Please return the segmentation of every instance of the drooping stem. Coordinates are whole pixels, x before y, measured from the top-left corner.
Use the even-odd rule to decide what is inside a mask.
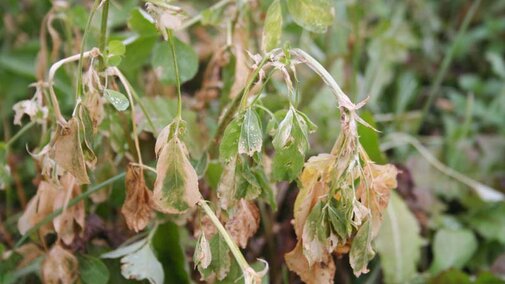
[[[168,39],[172,56],[176,82],[176,86],[178,98],[177,113],[177,118],[181,119],[182,115],[182,101],[181,88],[180,77],[177,59],[176,54],[176,49],[173,37],[173,33],[172,30],[168,29]]]
[[[43,226],[51,221],[62,213],[64,209],[71,207],[75,205],[92,194],[100,190],[106,186],[124,177],[125,173],[124,172],[105,180],[105,181],[90,188],[90,189],[74,198],[69,201],[66,207],[59,208],[48,215],[38,222],[25,233],[16,244],[14,248],[19,248],[29,237],[31,235]]]
[[[213,224],[214,224],[218,231],[225,241],[241,269],[245,272],[245,271],[249,271],[252,269],[249,265],[237,246],[233,240],[210,207],[205,200],[201,199],[197,204],[203,209],[206,214],[211,220]]]

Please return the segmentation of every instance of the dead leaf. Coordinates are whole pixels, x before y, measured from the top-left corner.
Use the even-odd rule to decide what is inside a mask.
[[[29,229],[39,222],[53,211],[53,201],[58,193],[57,186],[51,183],[45,181],[41,181],[39,185],[36,195],[30,200],[23,214],[18,221],[18,229],[22,235],[26,234]],[[53,230],[53,227],[51,223],[45,225],[40,228],[39,232],[42,237]]]
[[[79,184],[89,184],[90,182],[87,174],[79,130],[79,121],[74,117],[68,121],[67,125],[63,126],[58,126],[54,139],[54,143],[50,151],[50,158],[56,161],[57,164],[75,176]]]
[[[318,262],[311,266],[309,264],[303,253],[302,245],[299,241],[295,248],[290,252],[285,255],[286,264],[290,270],[296,272],[300,277],[303,282],[310,284],[317,284],[334,283],[334,277],[336,268],[332,257],[330,254],[326,254],[324,259],[322,262]]]
[[[195,250],[193,258],[194,263],[194,267],[200,266],[202,269],[206,269],[210,264],[212,260],[212,256],[210,247],[209,243],[206,238],[204,233],[202,233],[199,239],[195,248]]]
[[[256,205],[252,202],[248,201],[244,199],[241,199],[238,204],[236,210],[228,221],[225,226],[227,230],[230,234],[233,240],[242,248],[246,248],[248,240],[253,236],[259,227],[259,219],[260,217],[259,210]]]
[[[42,278],[44,283],[49,284],[60,284],[58,283],[67,284],[73,283],[77,280],[78,274],[78,261],[76,257],[70,252],[64,249],[60,244],[55,244],[51,249],[42,263],[41,268],[41,272]]]
[[[147,188],[144,177],[142,168],[137,166],[129,165],[128,168],[125,180],[126,186],[126,195],[124,203],[121,209],[121,212],[125,218],[128,227],[136,232],[143,230],[147,226],[152,216],[152,192]]]
[[[60,208],[64,208],[63,212],[53,220],[55,230],[58,234],[58,236],[66,245],[70,245],[73,241],[76,235],[81,233],[84,231],[85,221],[85,214],[84,201],[79,202],[73,206],[65,208],[70,200],[71,199],[81,194],[81,189],[76,182],[76,180],[71,174],[67,173],[60,180],[60,186],[53,202],[53,210],[56,210]]]
[[[383,219],[382,215],[383,211],[387,208],[388,202],[391,194],[391,190],[397,187],[397,182],[396,177],[398,172],[395,166],[390,164],[382,165],[378,165],[371,162],[368,162],[364,165],[365,179],[362,183],[361,181],[356,193],[357,198],[360,199],[361,203],[370,209],[371,213],[372,240],[378,233]],[[366,197],[370,196],[370,200]]]
[[[84,97],[82,103],[86,108],[88,110],[89,116],[91,120],[93,128],[93,133],[96,134],[99,125],[104,117],[104,103],[102,98],[98,92],[94,91],[95,92],[88,92]]]

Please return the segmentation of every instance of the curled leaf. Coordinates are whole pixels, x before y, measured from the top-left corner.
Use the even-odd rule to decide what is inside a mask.
[[[253,202],[248,201],[244,199],[241,199],[238,204],[236,210],[226,224],[226,229],[230,234],[233,239],[240,247],[245,248],[247,245],[248,240],[252,237],[259,227],[259,210]]]
[[[318,262],[311,266],[309,264],[307,260],[304,255],[302,245],[299,241],[295,248],[290,252],[285,255],[286,264],[290,270],[296,272],[300,277],[303,282],[310,284],[318,284],[333,283],[336,268],[333,259],[330,254],[325,254],[324,258],[322,262]]]
[[[193,259],[195,267],[199,267],[199,269],[205,269],[210,265],[212,258],[212,256],[210,246],[205,236],[205,233],[202,232],[200,236],[196,245],[195,250],[193,257]]]
[[[53,210],[53,201],[58,193],[57,186],[51,183],[43,181],[39,184],[36,195],[30,200],[23,214],[19,219],[17,224],[19,232],[23,235],[31,228],[45,217],[50,214]],[[40,235],[43,236],[52,230],[52,224],[47,224],[42,226],[40,230]]]
[[[150,221],[152,214],[152,193],[147,187],[145,181],[142,168],[137,166],[129,165],[126,175],[125,181],[126,185],[126,195],[124,203],[121,209],[121,212],[125,218],[128,227],[136,232],[138,232],[144,229]]]
[[[41,268],[41,275],[44,283],[59,283],[68,284],[73,283],[77,280],[78,272],[78,261],[76,257],[70,252],[64,249],[60,244],[55,244],[51,249],[42,263]]]
[[[53,222],[55,230],[58,234],[58,236],[66,245],[70,245],[73,241],[76,235],[76,234],[84,232],[85,220],[85,213],[84,202],[82,201],[73,206],[67,208],[68,202],[73,198],[81,194],[81,190],[74,177],[67,173],[60,180],[60,186],[57,193],[54,198],[53,205],[54,210],[61,208],[64,208],[63,212],[54,219]]]

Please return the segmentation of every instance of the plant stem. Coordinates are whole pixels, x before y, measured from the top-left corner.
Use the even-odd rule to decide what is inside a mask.
[[[177,114],[177,118],[181,119],[182,115],[182,102],[181,87],[179,70],[177,61],[175,44],[174,43],[173,34],[172,30],[168,29],[168,39],[172,55],[174,68],[176,80],[176,86],[178,98]]]
[[[109,4],[110,0],[104,0],[102,10],[101,27],[100,31],[99,48],[100,49],[103,54],[104,52],[106,47],[107,37],[107,26],[108,20]],[[103,56],[99,58],[99,71],[103,71],[105,68],[105,61]]]
[[[209,217],[227,244],[231,251],[233,255],[243,272],[248,271],[251,269],[249,265],[239,249],[217,217],[205,200],[201,199],[198,204],[205,212]]]
[[[62,213],[64,209],[68,208],[75,205],[79,202],[84,199],[108,185],[124,177],[125,173],[124,172],[105,180],[105,181],[90,188],[90,189],[74,198],[69,201],[66,207],[63,207],[56,210],[42,219],[26,232],[16,244],[14,248],[19,248],[29,237],[31,235],[44,225],[50,222]]]
[[[455,38],[450,47],[443,60],[440,68],[430,88],[428,95],[428,99],[424,105],[422,112],[421,118],[416,126],[414,133],[418,132],[435,98],[438,94],[440,89],[441,84],[448,70],[448,68],[452,61],[456,49],[468,27],[469,24],[479,7],[481,0],[474,0],[464,19],[462,24],[459,29]]]
[[[13,137],[12,137],[6,142],[5,147],[8,148],[19,138],[27,131],[36,124],[35,123],[33,120],[21,128]]]
[[[187,28],[197,23],[202,20],[204,14],[200,13],[199,14],[187,21],[182,24],[178,29],[178,30],[182,30]],[[218,2],[206,9],[204,10],[208,11],[215,10],[220,8],[226,5],[232,1],[230,0],[222,0]]]

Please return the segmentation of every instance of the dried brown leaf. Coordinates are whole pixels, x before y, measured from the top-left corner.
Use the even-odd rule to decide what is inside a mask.
[[[77,280],[78,274],[78,261],[76,257],[70,252],[64,249],[60,244],[55,244],[51,249],[41,265],[41,272],[42,278],[44,283],[49,284],[56,284],[63,283],[61,284],[73,283]]]
[[[81,194],[81,190],[74,177],[67,172],[60,180],[61,185],[55,197],[53,204],[53,210],[56,210],[60,208],[64,208],[63,212],[54,219],[53,222],[55,230],[58,234],[58,236],[66,245],[70,245],[73,241],[76,235],[81,233],[84,231],[85,221],[85,214],[84,201],[79,202],[73,206],[65,208],[68,204],[69,200]]]
[[[330,254],[326,253],[322,262],[318,262],[311,266],[309,264],[307,260],[304,255],[302,246],[300,242],[298,242],[295,248],[290,252],[285,255],[286,264],[290,270],[296,272],[300,277],[303,282],[310,284],[318,284],[333,283],[336,268],[332,257]]]
[[[152,209],[153,205],[152,198],[152,192],[147,188],[144,177],[142,168],[141,167],[129,165],[125,179],[126,185],[126,197],[123,205],[121,209],[121,212],[125,218],[128,227],[136,232],[143,230],[149,222],[152,216]]]
[[[23,214],[18,221],[18,229],[23,236],[30,228],[31,228],[45,217],[50,214],[53,210],[53,201],[58,193],[57,186],[51,183],[44,181],[42,181],[39,185],[36,195],[30,200]],[[52,224],[47,224],[43,226],[39,230],[41,237],[53,230]]]
[[[50,151],[50,157],[60,166],[75,176],[79,184],[89,184],[89,179],[87,173],[83,151],[81,144],[79,129],[80,122],[74,117],[68,121],[67,125],[58,127],[54,139],[54,143]]]
[[[252,202],[248,201],[244,199],[241,199],[238,204],[236,210],[228,221],[225,226],[227,230],[230,234],[232,238],[240,247],[245,248],[249,239],[254,235],[257,230],[259,226],[259,220],[260,216],[259,211],[256,205]]]

